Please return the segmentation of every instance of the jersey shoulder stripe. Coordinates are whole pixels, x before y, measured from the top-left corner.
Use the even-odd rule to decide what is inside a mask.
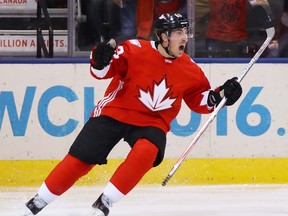
[[[139,47],[141,47],[141,44],[139,40],[135,39],[133,39],[129,40],[130,43]]]
[[[155,41],[140,40],[136,39],[132,39],[128,40],[129,44],[128,42],[129,46],[130,44],[140,48],[144,48],[148,47],[151,48],[151,47],[156,50],[157,50],[156,43]]]

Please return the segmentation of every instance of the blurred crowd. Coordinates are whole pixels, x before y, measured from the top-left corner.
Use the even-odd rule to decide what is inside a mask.
[[[266,36],[265,29],[261,29],[255,21],[255,15],[253,11],[253,5],[256,0],[195,0],[195,33],[193,39],[195,43],[195,57],[248,57],[253,56],[263,42]],[[83,0],[81,5],[83,12],[87,17],[87,22],[78,24],[78,45],[80,50],[90,49],[98,41],[105,41],[110,38],[114,38],[119,42],[131,38],[156,39],[153,30],[153,19],[163,13],[172,12],[178,12],[187,17],[187,0]],[[275,37],[264,54],[267,57],[288,57],[288,0],[269,0],[271,6],[276,33]]]
[[[187,7],[187,0],[76,0],[77,6],[81,14],[86,17],[83,21],[76,20],[76,46],[78,51],[88,51],[99,42],[103,42],[107,41],[111,38],[115,38],[118,43],[127,39],[136,38],[155,40],[156,37],[153,31],[153,20],[162,13],[173,12],[178,12],[187,17],[190,7]],[[194,13],[194,21],[195,26],[193,38],[195,50],[195,57],[251,57],[258,50],[266,36],[265,30],[257,25],[253,8],[254,2],[262,2],[267,0],[195,0]],[[276,30],[275,37],[263,55],[266,57],[288,57],[288,0],[268,0],[272,10],[274,23]],[[48,7],[55,8],[59,8],[67,6],[67,0],[46,0]],[[67,22],[54,22],[57,29],[62,26],[67,29]],[[6,21],[2,25],[0,21],[1,26],[5,25]]]
[[[178,12],[187,15],[186,0],[83,0],[81,3],[82,12],[87,18],[87,22],[80,23],[78,27],[78,44],[80,49],[84,49],[89,48],[98,41],[104,41],[110,38],[115,38],[117,42],[120,42],[128,39],[135,38],[150,39],[154,37],[153,32],[153,24],[154,18],[163,13],[172,12]],[[90,34],[88,41],[86,37]]]

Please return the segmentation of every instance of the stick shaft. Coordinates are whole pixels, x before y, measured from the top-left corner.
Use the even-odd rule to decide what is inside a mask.
[[[197,142],[202,135],[215,118],[220,110],[223,108],[227,100],[225,97],[224,97],[219,104],[214,110],[211,114],[208,119],[201,128],[192,141],[179,158],[167,176],[162,183],[162,186],[165,186],[175,173]],[[267,37],[266,39],[257,52],[246,66],[238,77],[238,82],[240,83],[247,74],[252,67],[267,47],[271,41],[274,36],[275,32],[274,26],[270,28],[266,29]]]
[[[273,38],[275,34],[275,28],[273,27],[266,29],[267,38],[266,39],[257,52],[246,66],[238,78],[238,82],[240,83],[246,75],[251,68],[259,58],[267,47]]]

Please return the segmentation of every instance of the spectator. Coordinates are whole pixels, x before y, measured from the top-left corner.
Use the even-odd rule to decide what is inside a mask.
[[[118,4],[120,8],[120,17],[121,27],[120,34],[118,40],[120,42],[128,39],[135,38],[136,34],[136,11],[138,0],[127,0],[123,1],[121,0],[117,0]]]
[[[154,0],[154,9],[155,7],[154,13],[155,17],[157,17],[161,15],[161,14],[168,13],[176,12],[182,14],[186,17],[187,16],[186,5],[186,0]]]
[[[246,18],[247,14],[246,7],[246,0],[210,0],[210,11],[207,30],[206,31],[206,48],[208,52],[209,57],[240,57],[244,54],[247,47],[247,39]]]
[[[151,35],[152,24],[155,16],[156,17],[157,17],[165,13],[175,13],[175,12],[183,14],[186,18],[186,0],[138,0],[138,3],[136,13],[137,38],[141,38],[148,39]]]
[[[80,50],[91,50],[91,47],[94,47],[96,43],[105,41],[112,37],[117,37],[120,30],[120,25],[119,16],[120,18],[119,12],[120,13],[118,5],[112,0],[82,0],[81,3],[82,8],[81,9],[83,14],[87,16],[87,21],[79,24],[77,31],[78,33],[78,46]]]
[[[149,38],[151,31],[152,25],[154,18],[154,0],[138,0],[138,2],[136,12],[136,23],[137,33],[137,37],[140,38],[146,39]]]
[[[285,0],[284,5],[284,11],[282,15],[280,29],[279,47],[279,50],[278,57],[288,57],[288,0]]]
[[[248,28],[248,45],[249,43],[248,54],[250,56],[254,56],[257,51],[263,43],[267,35],[265,30],[262,25],[259,21],[255,16],[257,5],[261,7],[262,1],[248,0],[249,4],[247,5],[248,7],[247,30]],[[279,51],[279,40],[282,34],[281,30],[282,23],[281,23],[284,6],[284,0],[279,0],[275,1],[271,0],[267,0],[270,6],[270,18],[272,19],[275,29],[275,35],[273,39],[266,50],[263,52],[262,57],[278,57]]]
[[[195,42],[195,57],[207,57],[206,44],[206,38],[205,34],[207,27],[210,8],[209,0],[196,0],[195,3],[195,36],[194,34]]]
[[[275,38],[268,47],[269,48],[268,52],[267,57],[288,57],[288,0],[285,0],[283,3],[283,7],[284,9],[281,17],[280,18],[279,25],[276,26],[277,29]]]

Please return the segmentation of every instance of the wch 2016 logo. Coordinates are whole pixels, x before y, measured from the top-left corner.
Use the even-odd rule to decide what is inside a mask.
[[[49,107],[52,103],[50,102],[56,98],[64,100],[68,107],[70,103],[79,101],[78,95],[70,88],[66,86],[53,86],[40,93],[39,101],[36,101],[35,96],[37,89],[35,86],[28,86],[26,88],[21,107],[17,109],[13,91],[0,91],[0,133],[3,124],[10,124],[12,130],[13,136],[25,136],[27,128],[29,125],[30,114],[32,109],[37,109],[38,120],[41,127],[47,134],[57,137],[63,137],[68,135],[74,131],[80,122],[85,122],[89,119],[91,112],[95,106],[94,95],[94,87],[84,87],[84,101],[84,108],[83,119],[74,119],[68,116],[64,116],[66,121],[61,125],[56,125],[49,116],[48,107],[53,110],[53,105]],[[236,103],[237,109],[236,116],[229,116],[229,118],[235,118],[235,123],[240,132],[247,136],[260,136],[269,130],[271,123],[271,114],[268,108],[261,104],[257,104],[254,102],[264,87],[252,87],[247,94],[242,96],[237,104]],[[180,125],[177,120],[177,117],[171,124],[171,132],[177,136],[190,136],[201,127],[201,115],[191,112],[189,118],[189,122],[185,125]],[[216,118],[216,136],[227,136],[228,132],[228,114],[229,108],[223,108],[218,114]],[[257,116],[257,123],[249,123],[248,118],[252,114]],[[285,133],[285,129],[279,128],[277,132],[279,136],[283,136]],[[8,116],[9,121],[4,121],[4,115]]]

